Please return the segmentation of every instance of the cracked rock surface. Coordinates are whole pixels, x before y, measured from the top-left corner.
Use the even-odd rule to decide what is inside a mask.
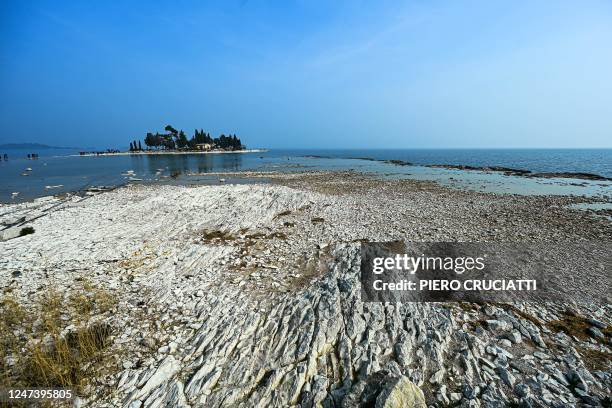
[[[88,197],[51,198],[23,204],[0,207],[0,222],[9,225],[14,219],[30,218],[36,233],[0,242],[0,277],[4,291],[9,289],[26,304],[31,295],[48,287],[67,288],[84,275],[119,298],[117,309],[106,317],[112,327],[119,369],[96,380],[112,391],[82,396],[83,406],[165,407],[288,406],[314,407],[405,406],[410,400],[414,406],[547,406],[606,405],[612,388],[610,306],[589,304],[588,299],[574,304],[364,303],[360,296],[360,240],[467,241],[609,240],[612,235],[610,221],[564,207],[574,199],[559,197],[522,197],[455,191],[426,183],[381,181],[353,174],[280,175],[273,184],[210,186],[130,186]]]

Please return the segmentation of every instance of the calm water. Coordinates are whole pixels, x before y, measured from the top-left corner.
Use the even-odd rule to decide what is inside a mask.
[[[502,166],[542,172],[586,172],[612,177],[612,149],[582,150],[558,149],[512,149],[496,150],[482,149],[356,150],[273,150],[263,153],[236,154],[123,156],[75,157],[76,151],[51,149],[36,151],[41,157],[37,160],[27,160],[27,151],[1,151],[9,154],[9,161],[0,161],[0,202],[21,201],[52,194],[84,189],[91,186],[111,186],[132,182],[210,183],[218,181],[218,177],[200,175],[206,173],[232,171],[295,171],[307,169],[335,170],[350,169],[377,173],[387,178],[410,178],[436,181],[454,187],[506,193],[535,194],[569,194],[610,197],[612,183],[564,179],[551,180],[541,179],[528,179],[498,174],[427,168],[422,166],[428,164],[463,164],[477,166]],[[385,160],[394,159],[411,162],[416,166],[398,166],[381,162],[352,159],[362,157]],[[14,191],[20,194],[12,198]]]

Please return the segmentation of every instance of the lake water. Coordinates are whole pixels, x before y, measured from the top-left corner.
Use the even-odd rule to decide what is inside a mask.
[[[354,170],[376,173],[385,178],[409,178],[435,181],[449,186],[502,193],[535,194],[567,194],[593,196],[609,199],[612,194],[612,182],[565,179],[531,179],[494,173],[430,168],[422,166],[429,164],[460,164],[476,166],[500,166],[542,172],[586,172],[612,177],[612,149],[461,149],[363,150],[272,150],[261,153],[231,154],[148,155],[101,156],[79,157],[76,151],[48,149],[37,151],[40,156],[37,160],[26,159],[27,150],[0,151],[9,155],[9,161],[0,161],[0,202],[15,202],[48,195],[80,190],[93,186],[114,186],[130,182],[215,183],[220,178],[206,173],[245,171]],[[399,166],[383,162],[357,159],[365,157],[382,160],[403,160],[416,164],[413,166]],[[20,193],[12,199],[14,191]]]

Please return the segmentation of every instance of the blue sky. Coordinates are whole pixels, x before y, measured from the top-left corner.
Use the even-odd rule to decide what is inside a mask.
[[[191,134],[196,126],[212,133],[236,133],[251,147],[357,148],[486,147],[612,147],[612,2],[606,1],[366,1],[139,1],[53,1],[3,1],[0,5],[0,143],[26,141],[75,146],[124,147],[128,141],[171,124]]]

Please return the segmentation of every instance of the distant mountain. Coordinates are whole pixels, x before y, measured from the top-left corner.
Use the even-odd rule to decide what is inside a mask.
[[[78,149],[74,147],[63,147],[51,146],[43,144],[37,143],[8,143],[6,144],[0,144],[0,149],[24,150],[29,149],[29,150],[44,149]]]

